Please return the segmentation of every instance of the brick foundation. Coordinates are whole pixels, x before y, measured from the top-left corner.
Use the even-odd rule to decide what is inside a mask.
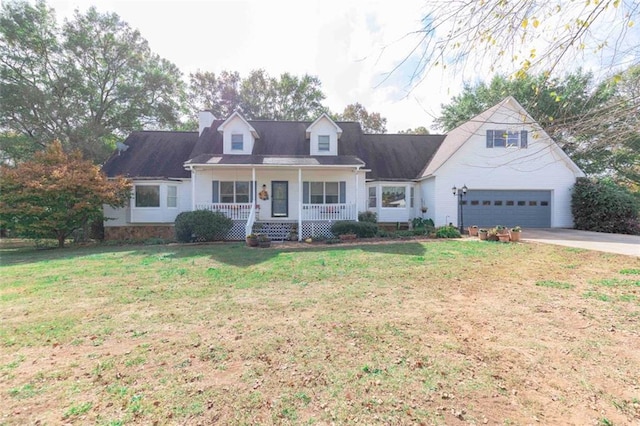
[[[159,238],[167,240],[174,240],[175,236],[174,225],[145,225],[143,226],[131,226],[109,227],[104,228],[106,241],[115,240],[115,241],[132,240],[147,240],[153,238]]]

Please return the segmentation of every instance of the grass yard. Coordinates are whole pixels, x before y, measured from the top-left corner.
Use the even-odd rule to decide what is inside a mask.
[[[293,248],[251,249],[239,244],[99,247],[46,250],[0,246],[0,424],[187,424],[545,424],[620,425],[640,423],[640,259],[547,245],[485,243],[467,239],[452,241],[416,241]]]

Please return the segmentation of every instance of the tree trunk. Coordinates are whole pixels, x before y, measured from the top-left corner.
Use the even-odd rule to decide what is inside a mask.
[[[64,248],[64,244],[66,236],[63,234],[58,234],[58,248]]]

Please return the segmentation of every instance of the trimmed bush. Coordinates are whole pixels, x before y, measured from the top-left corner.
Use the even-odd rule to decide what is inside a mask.
[[[175,224],[176,240],[183,242],[222,240],[233,226],[232,220],[220,212],[214,212],[206,210],[198,210],[194,211],[181,213],[176,217]]]
[[[342,221],[338,221],[333,224],[331,228],[331,233],[337,236],[347,234],[354,234],[361,238],[366,238],[375,237],[378,231],[377,225],[370,222]]]
[[[640,207],[639,202],[629,190],[607,179],[600,179],[578,178],[573,188],[572,201],[572,212],[576,229],[592,231],[640,235],[640,221],[639,217]]]
[[[460,238],[461,236],[460,232],[459,231],[456,227],[449,225],[445,226],[444,226],[437,228],[435,234],[436,238]]]
[[[358,215],[358,220],[361,222],[366,222],[370,223],[377,224],[377,215],[375,212],[367,211],[363,211],[365,212],[360,212]]]

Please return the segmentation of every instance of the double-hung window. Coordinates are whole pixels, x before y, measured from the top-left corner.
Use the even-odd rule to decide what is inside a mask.
[[[177,206],[177,186],[173,185],[168,185],[167,188],[167,207],[172,208],[176,208]]]
[[[518,131],[502,130],[487,130],[486,137],[486,148],[498,148],[513,147],[528,148],[528,132],[525,130]]]
[[[249,203],[253,198],[252,183],[249,181],[212,181],[212,203]]]
[[[243,134],[232,134],[231,137],[231,149],[234,151],[241,151],[244,149],[243,146]]]
[[[303,182],[303,204],[331,204],[346,203],[346,181],[341,181],[339,182]]]
[[[330,136],[328,135],[319,135],[318,138],[318,151],[322,151],[326,152],[330,151]]]
[[[371,208],[375,208],[377,205],[377,188],[375,187],[369,187],[368,190],[368,207]]]

